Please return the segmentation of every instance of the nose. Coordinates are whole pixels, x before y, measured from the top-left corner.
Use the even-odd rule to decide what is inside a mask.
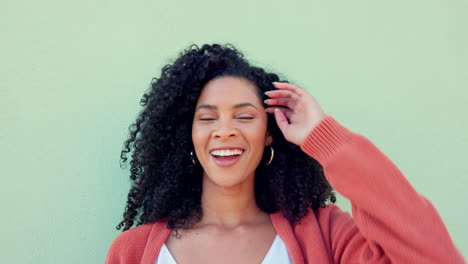
[[[238,130],[229,123],[231,122],[225,121],[224,122],[220,122],[218,126],[215,129],[214,134],[213,132],[213,137],[217,139],[225,139],[234,138],[238,136]]]

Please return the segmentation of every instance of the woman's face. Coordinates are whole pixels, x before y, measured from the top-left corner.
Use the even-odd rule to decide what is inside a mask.
[[[254,177],[255,171],[262,157],[265,146],[271,144],[272,139],[267,134],[267,114],[257,94],[257,87],[247,80],[235,77],[222,77],[209,82],[204,86],[197,102],[192,129],[192,138],[197,158],[204,170],[204,178],[220,186],[231,187],[242,183],[250,177]]]

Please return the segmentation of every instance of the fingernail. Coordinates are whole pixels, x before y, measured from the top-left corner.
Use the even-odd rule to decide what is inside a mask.
[[[280,109],[276,108],[273,110],[276,112],[280,111]]]
[[[267,94],[271,91],[268,91],[264,92],[264,94],[269,95]]]
[[[273,85],[280,83],[278,82],[272,82]]]
[[[265,102],[263,103],[267,104],[267,101],[269,101],[269,99],[267,99],[263,101]]]

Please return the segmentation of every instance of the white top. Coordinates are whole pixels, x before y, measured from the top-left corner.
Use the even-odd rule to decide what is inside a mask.
[[[261,264],[291,264],[292,262],[288,252],[286,246],[281,238],[277,234],[275,238],[272,245],[263,260]],[[163,244],[159,255],[157,259],[155,264],[177,264],[165,244]]]

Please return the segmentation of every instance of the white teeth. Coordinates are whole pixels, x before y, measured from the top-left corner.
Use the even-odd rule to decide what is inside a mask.
[[[230,150],[215,150],[211,152],[212,155],[217,156],[224,156],[241,155],[243,152],[243,150],[237,149],[234,149]]]

